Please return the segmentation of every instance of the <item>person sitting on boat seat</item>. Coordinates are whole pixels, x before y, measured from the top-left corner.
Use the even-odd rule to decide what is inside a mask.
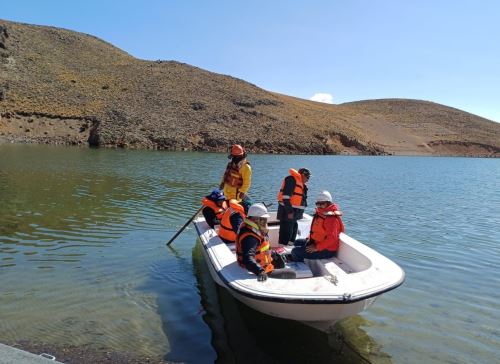
[[[202,205],[205,207],[202,209],[202,213],[208,225],[213,229],[215,225],[219,225],[224,213],[224,212],[228,207],[228,203],[226,202],[224,194],[222,190],[218,188],[216,188],[207,196],[202,199]]]
[[[232,160],[228,163],[220,184],[220,188],[223,189],[226,199],[234,199],[241,201],[246,198],[251,184],[252,171],[249,163],[247,160],[247,154],[244,148],[238,144],[234,144],[228,157]]]
[[[218,234],[222,241],[227,244],[231,244],[235,243],[238,230],[243,221],[246,216],[250,205],[251,205],[250,200],[247,199],[238,203],[238,201],[232,198],[229,202],[229,208],[225,210],[222,217]]]
[[[331,194],[327,191],[321,191],[316,198],[316,210],[311,225],[309,237],[306,239],[297,239],[291,253],[293,261],[300,262],[305,259],[328,259],[334,257],[339,247],[339,234],[344,231],[344,226],[341,218],[342,214],[337,205],[333,203]]]
[[[257,203],[250,206],[247,215],[239,229],[236,240],[236,244],[237,260],[240,266],[257,275],[258,282],[267,280],[268,275],[273,278],[281,278],[285,279],[296,278],[296,274],[294,270],[290,268],[285,268],[275,269],[272,263],[270,244],[268,238],[268,228],[267,221],[270,216],[264,204]]]

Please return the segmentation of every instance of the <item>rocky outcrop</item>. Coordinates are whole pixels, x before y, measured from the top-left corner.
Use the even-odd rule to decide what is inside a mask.
[[[0,25],[0,48],[2,49],[6,49],[6,41],[9,36],[6,27],[2,25]]]

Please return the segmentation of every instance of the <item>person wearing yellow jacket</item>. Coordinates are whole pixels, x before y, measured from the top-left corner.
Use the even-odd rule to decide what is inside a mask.
[[[231,149],[230,155],[228,156],[231,160],[227,165],[220,186],[221,190],[222,189],[227,200],[234,199],[241,201],[247,198],[251,183],[252,170],[250,165],[246,158],[247,154],[244,148],[240,145],[234,144]]]

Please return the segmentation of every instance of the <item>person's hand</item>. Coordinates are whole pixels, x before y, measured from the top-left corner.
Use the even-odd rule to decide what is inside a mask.
[[[343,214],[343,212],[338,210],[334,211],[334,214],[337,216],[342,216]]]
[[[311,253],[313,253],[317,251],[317,249],[315,245],[313,244],[311,244],[306,246],[306,252]]]
[[[259,282],[263,282],[267,280],[267,274],[263,271],[261,272],[257,275],[257,279]]]
[[[292,212],[290,213],[288,213],[287,216],[288,219],[291,220],[293,219],[294,213]]]

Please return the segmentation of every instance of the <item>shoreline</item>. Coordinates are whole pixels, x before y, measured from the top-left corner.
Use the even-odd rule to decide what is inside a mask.
[[[199,135],[190,136],[178,135],[174,138],[162,138],[161,135],[147,134],[140,130],[131,130],[124,134],[114,127],[103,128],[97,119],[73,116],[69,117],[37,113],[9,112],[0,114],[0,143],[59,145],[137,150],[156,150],[198,152],[227,152],[228,146],[232,144],[228,139],[216,140]],[[332,136],[330,141],[306,138],[300,143],[293,139],[279,140],[243,139],[238,141],[252,154],[295,155],[399,156],[426,156],[492,158],[500,158],[500,147],[480,141],[433,139],[426,142],[421,138],[399,136],[405,140],[393,141],[396,136],[387,131],[388,135],[379,138],[378,142],[364,142],[355,137],[348,137],[342,134]]]
[[[37,342],[26,340],[20,340],[16,341],[5,341],[2,343],[16,349],[22,350],[37,355],[44,353],[54,356],[56,361],[68,364],[93,364],[97,363],[118,364],[139,364],[143,363],[154,364],[171,364],[175,362],[170,362],[158,357],[153,357],[142,355],[135,355],[128,353],[121,353],[103,348],[94,348],[89,345],[75,346],[77,345],[52,344],[41,342]]]
[[[203,150],[184,148],[145,148],[131,147],[116,145],[108,145],[96,146],[83,143],[74,143],[73,141],[49,140],[39,141],[35,139],[19,137],[14,138],[10,138],[0,134],[0,145],[40,145],[55,146],[85,148],[128,150],[132,151],[143,150],[172,152],[205,153],[228,153],[224,150]],[[267,151],[249,151],[249,155],[283,155],[290,156],[294,155],[301,156],[305,155],[312,156],[333,156],[356,157],[425,157],[438,158],[442,157],[447,158],[464,158],[493,159],[500,158],[500,153],[491,155],[475,154],[424,154],[412,153],[402,154],[390,153],[377,155],[356,153],[319,154],[307,153],[275,153]]]

